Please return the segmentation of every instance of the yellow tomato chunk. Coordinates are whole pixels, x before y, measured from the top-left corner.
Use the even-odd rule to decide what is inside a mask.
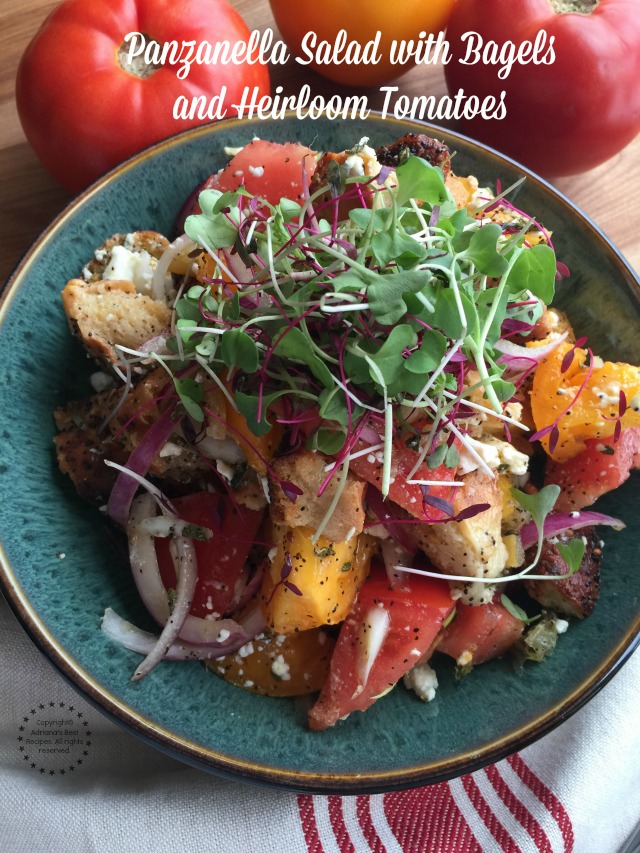
[[[536,429],[542,430],[554,424],[557,428],[557,441],[554,448],[550,433],[540,439],[546,451],[554,460],[561,462],[568,460],[585,449],[585,439],[607,439],[614,435],[618,419],[623,429],[640,425],[640,368],[624,363],[604,362],[596,356],[590,369],[587,350],[576,348],[569,368],[562,372],[563,359],[572,347],[568,342],[564,342],[542,360],[535,372],[531,393],[531,406]],[[623,392],[626,408],[621,415],[621,392]]]
[[[271,696],[297,696],[320,690],[326,678],[335,640],[320,628],[289,635],[272,634],[248,643],[237,653],[206,663],[209,669],[231,683],[250,691]]]
[[[371,555],[376,547],[374,539],[366,534],[355,535],[345,542],[332,542],[321,536],[316,544],[312,544],[313,530],[303,527],[290,528],[274,524],[272,531],[272,541],[276,550],[265,577],[262,592],[263,608],[268,627],[279,633],[287,634],[323,625],[340,623],[346,618],[360,585],[368,574]]]

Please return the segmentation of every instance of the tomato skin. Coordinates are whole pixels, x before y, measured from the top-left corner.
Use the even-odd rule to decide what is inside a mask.
[[[222,171],[213,175],[205,182],[203,189],[214,188],[223,191],[233,191],[242,185],[250,193],[266,199],[271,205],[277,205],[283,197],[300,202],[303,198],[303,189],[308,190],[309,181],[316,169],[317,164],[315,153],[310,149],[296,142],[277,143],[256,139],[246,145],[236,154]],[[306,187],[303,188],[303,167],[306,174]]]
[[[321,41],[327,41],[333,45],[340,30],[347,30],[347,43],[355,39],[363,46],[375,37],[377,31],[381,31],[380,60],[377,64],[359,63],[310,63],[311,67],[323,76],[335,82],[350,86],[375,86],[399,76],[412,68],[412,62],[404,65],[391,63],[389,54],[392,40],[417,39],[422,31],[436,33],[445,27],[455,0],[406,0],[395,4],[378,0],[352,0],[347,4],[342,0],[325,0],[321,3],[301,3],[296,0],[269,0],[279,30],[290,49],[307,64],[310,56],[301,50],[301,44],[307,32],[314,31],[318,37],[316,45],[308,48],[314,55]]]
[[[467,652],[472,656],[466,663],[473,665],[479,664],[505,654],[521,636],[525,624],[515,617],[497,600],[481,606],[473,606],[458,604],[456,617],[445,630],[442,638],[437,646],[437,650],[456,659]]]
[[[198,567],[198,578],[190,614],[203,619],[213,613],[224,615],[233,603],[235,595],[235,587],[243,572],[249,551],[256,537],[264,512],[235,506],[227,495],[202,492],[175,499],[173,503],[181,518],[191,523],[213,529],[213,537],[206,541],[194,540]],[[155,542],[161,576],[167,589],[175,588],[176,576],[173,561],[169,554],[169,539],[156,539]]]
[[[16,81],[16,100],[22,125],[28,140],[47,170],[70,191],[79,191],[112,166],[153,143],[192,126],[204,123],[207,119],[173,119],[173,105],[179,96],[203,95],[207,102],[227,85],[226,107],[238,102],[245,86],[258,87],[262,95],[269,92],[269,74],[265,64],[192,64],[186,80],[176,77],[181,65],[164,64],[144,78],[123,69],[117,56],[127,34],[138,31],[159,42],[195,40],[196,44],[228,40],[232,43],[247,40],[250,34],[240,15],[224,0],[65,0],[45,21],[23,54]]]
[[[393,442],[391,478],[388,498],[415,517],[421,519],[425,519],[425,510],[430,519],[439,520],[446,517],[446,513],[432,506],[423,506],[423,498],[420,484],[407,484],[407,479],[418,459],[418,453],[407,446],[404,440],[400,439]],[[453,489],[445,483],[455,480],[456,468],[448,468],[443,464],[431,470],[424,463],[414,475],[414,479],[442,482],[444,486],[431,486],[428,495],[451,502]],[[369,454],[350,460],[350,470],[361,479],[380,489],[382,481],[382,451],[377,451],[374,455],[374,461],[370,461]]]
[[[548,0],[521,0],[516,11],[511,0],[457,0],[447,32],[454,56],[445,70],[449,91],[453,96],[460,88],[481,98],[506,91],[507,114],[503,120],[478,118],[462,123],[464,131],[520,161],[542,175],[554,177],[579,173],[594,167],[613,156],[631,141],[640,130],[640,50],[640,17],[636,0],[602,0],[589,15],[553,13]],[[485,41],[495,40],[500,46],[509,39],[517,45],[526,40],[534,41],[539,29],[555,39],[555,61],[551,64],[515,64],[506,80],[498,77],[499,66],[483,64],[463,65],[458,61],[466,52],[460,36],[470,31],[479,33]]]
[[[545,484],[556,484],[562,487],[555,508],[562,511],[579,510],[591,504],[600,496],[619,487],[629,477],[631,470],[640,468],[640,427],[633,427],[629,429],[623,429],[618,441],[595,439],[587,440],[583,451],[566,462],[557,462],[549,458],[545,473]]]
[[[385,570],[376,564],[360,590],[352,611],[343,624],[331,660],[328,678],[323,686],[318,700],[309,713],[309,727],[315,730],[323,730],[333,725],[343,716],[357,710],[364,711],[395,684],[420,658],[428,650],[454,605],[447,582],[413,574],[403,587],[391,590]],[[375,607],[382,607],[389,616],[389,629],[381,648],[373,663],[364,687],[361,687],[361,667],[369,613]]]

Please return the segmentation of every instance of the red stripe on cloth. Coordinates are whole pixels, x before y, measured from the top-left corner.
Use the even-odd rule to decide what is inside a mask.
[[[539,853],[553,853],[551,844],[544,830],[522,802],[508,786],[495,765],[485,768],[485,773],[500,798],[518,821],[529,834],[533,840]]]
[[[372,853],[387,853],[386,848],[379,837],[376,830],[371,817],[370,804],[370,797],[365,795],[358,795],[356,801],[356,812],[361,829]]]
[[[300,819],[308,853],[324,853],[317,826],[315,815],[313,797],[312,795],[297,795],[297,802]]]
[[[506,760],[524,783],[548,810],[560,828],[565,848],[565,853],[572,853],[574,848],[575,840],[571,819],[561,802],[556,796],[528,766],[519,754],[515,753]]]
[[[342,797],[336,795],[328,796],[328,810],[332,829],[341,853],[356,853],[355,848],[350,838],[349,833],[345,824],[342,803]]]
[[[448,783],[441,783],[422,788],[402,792],[390,793],[384,796],[384,806],[385,814],[391,830],[405,853],[483,853],[482,849],[463,815],[455,802]]]
[[[490,831],[504,853],[522,853],[515,841],[500,822],[483,796],[477,784],[471,775],[465,775],[461,780],[464,788],[473,806],[489,831]]]

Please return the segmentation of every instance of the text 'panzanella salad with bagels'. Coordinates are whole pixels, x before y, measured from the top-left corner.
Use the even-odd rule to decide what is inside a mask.
[[[511,651],[517,659],[544,659],[571,618],[588,617],[598,600],[602,546],[595,525],[625,526],[622,521],[584,508],[626,479],[640,452],[640,371],[631,365],[603,361],[551,304],[556,283],[569,273],[555,258],[551,236],[537,220],[469,177],[454,176],[447,146],[426,136],[412,134],[375,151],[363,139],[349,151],[319,154],[301,145],[251,141],[187,200],[174,242],[153,231],[112,236],[61,294],[71,328],[104,369],[91,376],[96,394],[56,411],[58,460],[81,496],[97,504],[126,532],[134,582],[158,629],[149,634],[107,609],[101,627],[111,639],[143,656],[132,678],[141,679],[162,661],[203,660],[214,673],[250,691],[283,696],[320,692],[308,715],[311,729],[325,729],[355,710],[365,710],[402,680],[426,701],[435,693],[434,656],[449,655],[461,676],[478,664]]]

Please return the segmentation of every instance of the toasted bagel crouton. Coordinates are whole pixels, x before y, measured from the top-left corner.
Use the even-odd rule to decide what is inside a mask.
[[[329,459],[320,454],[304,450],[274,460],[271,465],[273,474],[268,477],[271,499],[271,515],[274,522],[291,527],[308,527],[314,530],[318,528],[332,501],[338,485],[338,475],[334,476],[322,495],[318,497],[318,491],[328,474],[324,469]],[[330,540],[338,542],[345,541],[351,535],[362,533],[365,517],[363,502],[365,484],[349,474],[343,492],[322,534]],[[291,482],[303,491],[293,502],[284,493],[280,481]]]
[[[62,292],[63,306],[72,331],[81,341],[91,356],[108,364],[114,364],[119,358],[115,346],[120,345],[135,349],[148,340],[169,328],[171,315],[170,309],[163,303],[137,293],[134,284],[128,281],[99,281],[88,284],[78,279],[71,279]]]

